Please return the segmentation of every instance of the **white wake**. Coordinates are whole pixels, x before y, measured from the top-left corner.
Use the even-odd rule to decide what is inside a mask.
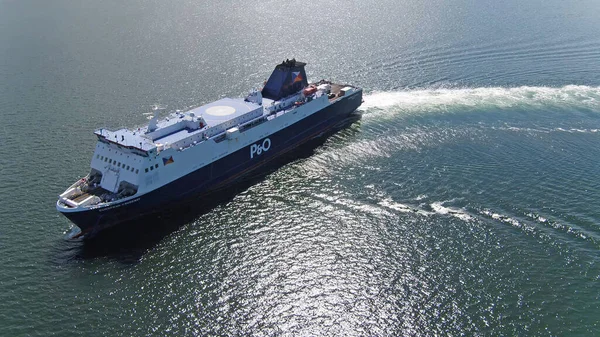
[[[437,111],[454,110],[458,108],[496,108],[535,107],[539,108],[548,107],[582,108],[600,111],[600,87],[576,85],[570,85],[562,87],[536,87],[524,86],[511,88],[497,87],[468,88],[450,89],[446,88],[436,89],[402,90],[397,91],[375,92],[365,95],[361,109],[365,111],[395,107],[405,110]]]

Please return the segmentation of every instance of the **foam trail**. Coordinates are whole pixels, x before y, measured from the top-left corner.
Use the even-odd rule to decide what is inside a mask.
[[[474,218],[464,210],[456,208],[443,206],[447,201],[443,201],[441,202],[435,202],[430,205],[434,212],[443,215],[449,215],[460,219],[464,221],[469,221]]]
[[[401,203],[395,202],[390,198],[386,198],[377,203],[381,206],[398,212],[405,213],[410,213],[427,216],[434,214],[435,213],[429,212],[424,210],[419,207]]]
[[[470,88],[438,88],[367,93],[360,108],[365,112],[362,119],[377,123],[380,119],[395,118],[399,115],[410,116],[428,114],[461,113],[467,111],[483,111],[506,108],[517,108],[546,113],[549,109],[560,110],[585,109],[600,112],[600,87],[569,85],[560,88],[544,87],[531,87],[525,86],[512,88],[494,87]],[[349,142],[343,147],[321,152],[313,156],[303,167],[313,174],[335,171],[335,167],[379,157],[390,157],[398,150],[418,150],[431,144],[438,144],[462,135],[473,135],[473,130],[468,128],[438,129],[417,127],[406,130],[394,130],[392,123],[380,123],[370,128],[363,128],[364,134],[372,137]],[[518,132],[544,132],[593,133],[600,132],[598,128],[548,127],[539,127],[534,128],[508,125],[502,126],[489,126],[490,128]]]
[[[600,87],[596,87],[576,85],[570,85],[559,88],[545,87],[532,87],[526,86],[511,88],[493,87],[448,89],[449,88],[380,92],[374,92],[365,96],[361,109],[368,110],[375,108],[382,109],[392,107],[399,107],[404,110],[414,110],[443,111],[451,107],[475,108],[488,107],[504,108],[521,107],[559,107],[586,108],[600,111]]]

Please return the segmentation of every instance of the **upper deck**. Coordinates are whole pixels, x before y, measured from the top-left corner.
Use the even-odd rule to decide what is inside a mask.
[[[173,145],[178,146],[182,141],[197,142],[221,133],[231,127],[247,122],[264,114],[263,106],[240,99],[224,98],[214,102],[183,112],[172,113],[161,119],[156,116],[150,121],[149,125],[142,128],[132,129],[121,129],[114,131],[103,129],[96,130],[95,134],[103,141],[115,144],[122,147],[141,151],[146,153],[158,147]]]
[[[254,91],[245,99],[224,98],[184,112],[175,112],[161,119],[156,114],[147,126],[135,130],[129,129],[122,129],[115,131],[100,129],[95,132],[101,141],[115,144],[120,147],[131,149],[135,153],[145,156],[154,151],[159,152],[169,148],[183,149],[223,133],[229,129],[242,126],[247,123],[263,116],[280,115],[322,95],[327,95],[330,104],[356,89],[348,85],[336,84],[322,80],[309,86],[304,69],[305,63],[287,60],[277,66],[261,92]],[[315,109],[321,108],[315,105]]]

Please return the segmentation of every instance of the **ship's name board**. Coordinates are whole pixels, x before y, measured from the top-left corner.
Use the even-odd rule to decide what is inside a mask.
[[[250,154],[251,160],[256,155],[260,155],[264,152],[268,151],[269,150],[271,146],[271,142],[269,138],[265,138],[261,143],[252,144],[250,147]]]

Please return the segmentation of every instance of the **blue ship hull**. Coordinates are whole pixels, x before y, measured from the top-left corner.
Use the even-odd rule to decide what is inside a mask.
[[[295,149],[314,140],[325,137],[359,119],[360,115],[356,111],[362,100],[362,90],[334,102],[327,107],[281,130],[266,137],[270,139],[271,147],[259,156],[250,157],[250,145],[155,190],[120,204],[77,212],[62,213],[81,229],[81,234],[88,238],[93,236],[102,230],[150,214],[164,210],[192,199],[196,201],[208,198],[222,190],[230,187],[243,180],[268,173],[268,166],[276,163],[278,159],[287,154],[292,154]],[[256,141],[262,142],[264,138]]]

